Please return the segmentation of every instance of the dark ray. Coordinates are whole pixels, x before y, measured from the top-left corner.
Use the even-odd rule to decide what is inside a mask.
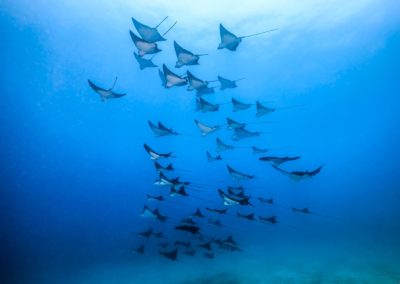
[[[143,232],[140,232],[137,234],[146,238],[149,238],[153,233],[153,231],[151,227],[149,229]]]
[[[205,209],[208,211],[220,214],[226,214],[228,209],[227,208],[225,209],[217,209],[206,207]]]
[[[193,256],[195,255],[196,251],[195,249],[190,249],[192,250],[186,250],[185,253],[186,255]]]
[[[212,249],[211,245],[211,241],[207,242],[203,244],[199,244],[198,247],[203,248],[210,251]]]
[[[158,196],[150,195],[151,194],[146,194],[147,200],[150,201],[157,201],[161,202],[165,200],[165,199],[162,195]]]
[[[296,181],[300,181],[307,178],[311,178],[318,174],[321,170],[323,166],[321,166],[316,169],[312,171],[292,171],[290,172],[282,169],[274,165],[271,166],[275,168],[275,169],[291,178],[292,180]]]
[[[307,214],[311,214],[310,210],[308,209],[310,208],[297,208],[293,207],[291,208],[293,213],[300,213]]]
[[[238,212],[237,215],[238,217],[243,218],[249,220],[255,220],[254,215],[254,213],[246,214],[242,214]]]
[[[174,250],[169,252],[165,251],[159,250],[159,254],[160,254],[167,258],[171,260],[176,260],[177,258],[178,250],[177,248]]]
[[[274,203],[274,199],[272,198],[264,198],[260,197],[258,198],[260,202],[265,203],[271,205],[275,204]]]
[[[209,224],[219,227],[223,227],[223,225],[220,220],[214,219],[208,219]]]
[[[214,254],[210,252],[208,253],[204,253],[204,257],[211,259],[214,259]]]
[[[175,226],[174,229],[177,230],[185,231],[189,232],[193,234],[198,234],[200,232],[200,228],[198,226],[190,225],[177,225],[179,226]]]
[[[272,224],[276,224],[278,221],[277,222],[277,218],[275,215],[273,216],[266,217],[260,216],[259,217],[260,220],[268,222]]]
[[[203,218],[205,217],[202,213],[200,209],[198,207],[195,212],[191,214],[192,217]]]
[[[191,244],[189,241],[176,241],[175,240],[174,245],[179,246],[185,247],[186,248],[190,248]]]
[[[270,156],[266,156],[264,157],[260,157],[259,160],[263,161],[270,162],[275,166],[279,166],[284,163],[291,161],[293,161],[297,160],[301,158],[301,156],[287,157],[289,156],[281,157]]]
[[[138,247],[133,249],[133,251],[139,254],[144,254],[145,252],[144,248],[145,248],[144,244],[142,244],[142,245]]]

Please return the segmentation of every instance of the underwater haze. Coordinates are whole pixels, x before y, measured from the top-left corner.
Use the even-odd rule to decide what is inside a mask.
[[[400,2],[396,0],[263,1],[103,0],[0,0],[0,57],[2,69],[0,80],[0,157],[1,283],[86,283],[209,283],[400,283]],[[166,40],[156,41],[146,37],[150,32],[146,27],[155,28]],[[155,65],[140,69],[139,62]],[[246,124],[234,125],[227,118]]]

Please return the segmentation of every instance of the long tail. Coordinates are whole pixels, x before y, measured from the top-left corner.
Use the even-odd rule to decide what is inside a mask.
[[[196,56],[206,56],[210,54],[208,54],[196,54]]]
[[[155,28],[158,28],[168,17],[167,15]]]
[[[163,36],[164,36],[177,24],[177,20],[166,32],[164,32]]]
[[[237,82],[245,79],[247,78],[243,77],[238,79],[232,80],[235,82]]]
[[[113,84],[111,88],[111,90],[113,90],[115,86],[118,79],[118,77],[115,77],[114,83]]]
[[[262,32],[249,35],[245,36],[241,36],[241,38],[246,38],[255,36],[267,33],[278,30],[279,29],[270,29],[272,30],[267,30]]]

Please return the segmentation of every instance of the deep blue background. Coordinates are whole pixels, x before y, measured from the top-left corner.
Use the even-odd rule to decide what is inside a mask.
[[[233,78],[246,77],[236,90],[228,90],[209,97],[212,102],[226,103],[233,96],[249,103],[258,99],[278,107],[303,106],[279,111],[262,119],[279,122],[271,125],[253,124],[249,128],[270,132],[263,137],[235,143],[226,129],[202,139],[193,122],[194,117],[208,124],[223,124],[227,116],[244,121],[256,121],[253,110],[232,114],[230,105],[223,105],[219,113],[201,114],[194,111],[194,94],[181,89],[162,89],[155,69],[140,71],[132,55],[134,49],[127,32],[132,28],[129,16],[114,21],[86,21],[82,10],[68,21],[68,13],[58,18],[59,9],[46,11],[5,1],[0,8],[1,41],[0,112],[0,203],[1,235],[3,266],[15,272],[46,269],[48,265],[71,266],[88,265],[97,261],[129,258],[129,249],[136,244],[132,236],[134,232],[146,228],[147,222],[137,217],[145,201],[145,192],[161,192],[151,184],[155,177],[153,166],[142,146],[145,141],[160,152],[173,151],[177,154],[176,167],[192,171],[181,175],[188,180],[213,184],[197,194],[219,202],[215,189],[234,183],[227,174],[224,164],[229,163],[240,170],[258,176],[256,180],[245,184],[254,195],[273,196],[284,206],[309,207],[320,214],[338,218],[340,223],[324,218],[309,220],[300,218],[283,209],[277,211],[284,222],[308,229],[307,237],[296,238],[291,232],[269,237],[272,243],[327,239],[352,243],[356,239],[369,245],[388,244],[388,249],[399,250],[400,152],[399,148],[400,128],[400,37],[398,25],[383,28],[370,37],[360,31],[362,44],[345,48],[308,49],[306,42],[317,40],[309,33],[293,42],[299,48],[279,50],[279,43],[286,31],[282,28],[277,35],[244,40],[236,54],[214,49],[218,41],[217,25],[213,27],[216,41],[197,48],[195,43],[200,34],[189,34],[181,39],[183,45],[200,53],[209,52],[192,71],[200,77],[211,80],[220,75]],[[227,159],[221,163],[207,164],[204,151],[214,149],[217,135],[227,142],[243,146],[271,147],[274,155],[301,155],[302,159],[284,167],[291,170],[305,170],[326,164],[319,177],[295,184],[251,155],[250,150],[241,149],[221,154]],[[115,90],[128,93],[128,97],[103,103],[88,87],[87,78],[107,87],[112,84],[114,76],[120,77]],[[147,119],[164,122],[178,131],[196,135],[155,139],[147,126]],[[163,53],[155,57],[155,63],[173,65],[172,40],[184,32],[179,26],[168,35],[170,41],[162,44]],[[244,243],[266,240],[264,228],[241,222],[249,229],[237,233]],[[183,201],[189,203],[187,208],[177,209],[165,204],[161,211],[177,217],[203,203],[195,200]],[[382,42],[364,54],[368,46],[377,37]],[[262,49],[254,43],[268,41]],[[326,43],[330,36],[321,34]],[[161,228],[169,232],[168,223]],[[136,11],[126,11],[131,16]]]

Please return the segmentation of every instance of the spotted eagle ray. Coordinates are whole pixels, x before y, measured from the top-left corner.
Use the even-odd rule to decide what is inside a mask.
[[[228,187],[228,191],[233,191],[237,193],[243,192],[244,191],[244,187],[242,186],[228,186],[227,189]]]
[[[273,29],[264,31],[262,32],[244,36],[239,37],[228,31],[221,23],[219,27],[220,31],[220,35],[221,41],[217,49],[221,49],[225,48],[231,51],[235,51],[241,42],[243,38],[246,38],[263,34],[277,30],[278,29]]]
[[[200,122],[201,121],[195,120],[194,119],[195,123],[201,132],[201,134],[203,137],[220,129],[220,126],[216,125],[214,126],[210,126]]]
[[[158,66],[153,63],[152,59],[147,59],[140,56],[135,52],[134,51],[134,56],[139,65],[140,70],[142,70],[146,68],[151,68],[156,67]]]
[[[165,89],[166,87],[167,82],[166,77],[163,72],[163,70],[162,72],[159,68],[158,70],[158,74],[161,81],[161,84]]]
[[[138,21],[134,18],[132,16],[132,22],[140,36],[145,40],[149,42],[165,41],[166,40],[163,36],[167,33],[175,26],[177,22],[176,22],[162,35],[159,33],[157,28],[169,17],[167,16],[155,27],[150,27]]]
[[[261,132],[256,132],[258,131],[252,132],[248,130],[244,127],[233,128],[234,133],[232,136],[233,140],[235,140],[237,141],[242,139],[256,137],[260,136]]]
[[[237,216],[241,218],[243,218],[249,220],[255,220],[254,215],[254,213],[246,214],[242,214],[238,212],[237,211],[236,216]]]
[[[307,178],[311,178],[318,174],[321,170],[323,166],[321,166],[316,169],[312,171],[292,171],[290,172],[282,169],[274,165],[271,166],[274,168],[285,175],[286,175],[295,181],[300,181]]]
[[[277,217],[275,215],[267,217],[259,216],[259,220],[268,222],[272,224],[276,224],[278,221],[277,222]]]
[[[192,217],[203,218],[205,217],[202,213],[200,209],[198,207],[195,212],[191,214]]]
[[[182,76],[180,76],[174,73],[169,69],[167,67],[164,63],[163,66],[163,72],[159,72],[160,78],[162,73],[164,77],[164,80],[162,80],[165,88],[170,88],[176,86],[183,86],[187,84],[187,78]]]
[[[220,214],[226,214],[228,209],[227,208],[223,209],[217,209],[206,207],[205,209],[208,211]]]
[[[208,162],[212,162],[222,160],[222,159],[221,155],[212,156],[208,151],[206,153]]]
[[[201,56],[208,55],[206,54],[194,54],[191,52],[185,49],[181,46],[175,41],[174,42],[174,48],[176,53],[177,61],[175,67],[179,68],[183,66],[197,65],[199,64],[198,62]]]
[[[275,111],[277,109],[267,107],[263,105],[258,101],[256,103],[256,117],[260,117],[264,115],[268,114]]]
[[[245,78],[241,78],[234,80],[230,80],[220,76],[217,77],[217,78],[220,83],[220,89],[223,90],[230,88],[236,88],[237,86],[236,82],[237,82],[244,79]]]
[[[197,226],[193,225],[179,225],[174,227],[175,230],[179,230],[189,232],[193,234],[198,234],[200,230],[201,229]]]
[[[196,95],[199,96],[207,95],[212,94],[216,91],[214,89],[217,87],[211,87],[205,86],[207,87],[203,87],[196,90]]]
[[[225,119],[227,120],[228,129],[232,130],[236,128],[242,128],[246,126],[246,124],[245,123],[241,123],[234,120],[230,118]]]
[[[269,151],[268,149],[263,148],[259,148],[255,146],[252,146],[252,153],[255,155],[259,154],[263,154]]]
[[[300,159],[301,157],[302,156],[287,157],[289,156],[284,157],[266,156],[264,157],[260,157],[259,160],[263,161],[270,162],[274,165],[276,166],[280,166],[282,164],[290,161],[294,161]]]
[[[144,250],[145,247],[143,243],[142,245],[141,245],[138,247],[133,249],[133,251],[139,254],[144,254],[145,251]]]
[[[228,172],[232,178],[239,180],[249,180],[254,178],[255,176],[253,175],[245,174],[238,171],[232,168],[231,166],[227,165]]]
[[[214,259],[215,255],[214,257],[214,253],[210,252],[206,253],[205,252],[203,256],[206,258],[213,259]]]
[[[180,181],[179,177],[175,178],[168,178],[163,172],[159,172],[159,176],[158,179],[155,180],[153,184],[155,185],[162,186],[173,186],[171,187],[187,186],[191,184],[188,182],[184,182]]]
[[[222,227],[223,225],[220,220],[215,219],[211,219],[209,218],[208,220],[209,224],[219,227]]]
[[[202,248],[210,251],[212,249],[211,245],[211,241],[201,244],[200,244],[197,246]]]
[[[159,208],[152,210],[146,205],[145,205],[141,213],[140,214],[141,217],[148,218],[156,219],[162,222],[166,221],[167,217],[160,214],[160,213],[158,209]]]
[[[223,204],[226,206],[239,205],[251,205],[249,202],[249,197],[240,198],[231,196],[224,192],[220,189],[218,189],[218,192],[220,196],[223,200]]]
[[[159,250],[159,254],[160,254],[167,258],[171,260],[176,260],[177,258],[178,253],[178,249],[177,248],[169,252],[165,251]]]
[[[189,218],[185,218],[180,221],[180,224],[184,224],[188,225],[186,224],[192,225],[196,225],[196,224],[193,220],[192,218],[188,217]]]
[[[172,164],[173,163],[168,164],[167,166],[163,166],[159,163],[156,160],[154,163],[155,168],[157,172],[169,171],[173,171],[175,170]]]
[[[166,153],[158,153],[152,149],[146,144],[144,144],[144,147],[146,151],[150,156],[151,159],[153,160],[157,160],[163,158],[169,158],[174,157],[172,152]]]
[[[153,233],[153,231],[151,227],[149,227],[149,229],[143,232],[140,232],[137,234],[146,238],[149,238]]]
[[[184,186],[182,186],[178,189],[176,189],[173,185],[170,190],[170,195],[171,197],[178,196],[184,196],[184,197],[188,196],[188,194],[185,190]]]
[[[165,199],[162,195],[158,196],[150,195],[151,194],[146,194],[147,200],[150,201],[156,201],[161,202],[165,200]]]
[[[181,246],[186,248],[190,248],[191,244],[189,241],[175,241],[174,244],[176,246]]]
[[[272,205],[274,204],[274,199],[272,198],[266,198],[260,197],[258,198],[260,202]]]
[[[134,44],[138,50],[138,55],[141,57],[145,56],[143,55],[153,54],[157,53],[161,51],[161,49],[159,49],[157,44],[153,42],[149,42],[139,37],[134,33],[131,31],[130,30],[130,35],[132,40]]]
[[[250,196],[246,196],[244,192],[245,191],[235,191],[228,187],[228,194],[237,198],[243,198],[248,197]]]
[[[196,77],[189,71],[187,71],[187,76],[189,85],[187,89],[189,91],[196,90],[205,87],[207,87],[208,83],[209,82],[200,79]]]
[[[234,146],[229,145],[224,143],[221,139],[217,137],[216,140],[217,147],[216,150],[218,152],[227,151],[225,150],[230,150],[234,149]]]
[[[241,102],[236,99],[232,98],[232,103],[233,107],[232,111],[235,112],[242,111],[240,110],[245,110],[251,107],[252,105],[253,104],[243,103]]]
[[[196,110],[199,111],[204,112],[202,113],[209,112],[215,112],[219,110],[219,105],[217,104],[213,104],[209,102],[203,98],[201,97],[197,97],[196,100]]]
[[[295,213],[311,214],[310,210],[306,207],[307,208],[298,208],[292,207],[292,212]]]
[[[127,94],[119,94],[114,92],[113,90],[117,81],[117,78],[115,78],[114,82],[111,88],[109,89],[104,89],[96,85],[90,80],[88,80],[88,82],[91,88],[100,96],[102,101],[106,101],[108,99],[119,98],[124,96]]]
[[[150,121],[148,119],[148,124],[150,128],[154,133],[156,137],[170,136],[174,136],[179,134],[178,133],[171,129],[166,127],[160,122],[158,122],[158,125],[156,125]]]

